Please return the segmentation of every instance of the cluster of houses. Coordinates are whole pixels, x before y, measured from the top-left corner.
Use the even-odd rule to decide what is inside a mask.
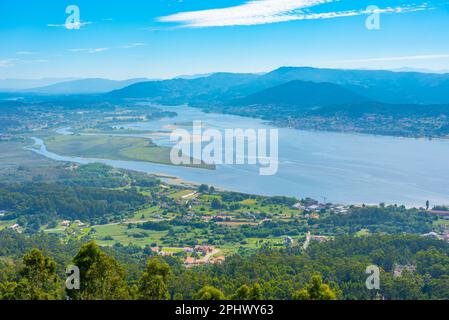
[[[441,234],[435,233],[437,232],[432,232],[425,234],[421,235],[424,237],[440,240],[443,240],[449,242],[449,231],[447,230]]]
[[[311,235],[310,238],[311,241],[320,242],[325,242],[331,240],[332,238],[327,236],[315,235]]]
[[[13,225],[8,228],[12,230],[13,230],[19,233],[23,232],[22,231],[22,229],[20,225],[16,223],[16,224]],[[5,216],[8,212],[9,211],[4,210],[0,210],[0,218],[6,217]]]
[[[209,258],[208,255],[212,255],[215,252],[219,252],[213,246],[201,245],[197,245],[194,249],[192,248],[191,253],[196,252],[198,252],[204,255],[204,257],[199,259],[196,258],[191,256],[186,258],[184,262],[185,266],[189,268],[190,267],[208,264],[219,264],[223,263],[226,259],[225,256],[220,256],[213,258]]]
[[[151,249],[152,253],[162,256],[162,257],[173,256],[174,254],[173,252],[163,251],[161,248],[157,247],[152,247]]]
[[[10,225],[9,229],[13,230],[19,233],[22,233],[22,229],[20,225],[19,224],[15,224],[11,226]]]
[[[396,264],[394,267],[393,277],[397,278],[402,276],[404,272],[413,273],[416,271],[416,266],[412,265],[402,265]]]
[[[349,211],[349,207],[344,205],[330,204],[324,204],[312,199],[307,199],[302,202],[293,205],[293,208],[304,212],[310,215],[308,216],[312,218],[313,218],[312,215],[317,213],[325,209],[329,209],[335,213],[343,214],[347,214]]]
[[[216,249],[212,246],[202,245],[198,245],[196,246],[195,247],[195,251],[206,255],[207,254],[211,253]]]
[[[225,256],[219,256],[219,257],[208,259],[197,259],[193,257],[187,257],[184,262],[184,263],[187,268],[191,267],[204,265],[207,264],[220,264],[224,262],[225,262],[226,259]]]
[[[308,242],[314,241],[317,242],[324,242],[332,240],[332,238],[328,236],[314,235],[308,234]],[[291,247],[295,245],[295,241],[292,237],[288,236],[284,238],[284,245],[288,247]]]
[[[66,228],[72,225],[72,222],[69,220],[65,220],[61,222],[61,226]],[[83,227],[87,225],[86,224],[79,220],[75,220],[73,223],[79,227]]]
[[[197,258],[192,256],[187,257],[184,261],[184,265],[189,268],[191,267],[209,264],[221,264],[226,260],[225,256],[220,256],[213,258],[209,258],[208,255],[212,255],[215,252],[219,252],[212,246],[202,245],[198,245],[194,247],[184,247],[182,252],[190,254],[200,253],[205,257],[201,258]],[[165,251],[158,247],[152,247],[151,250],[153,253],[162,256],[173,256],[175,252],[169,252]]]

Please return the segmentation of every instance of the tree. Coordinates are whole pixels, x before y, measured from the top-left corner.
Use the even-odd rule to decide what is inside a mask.
[[[242,285],[239,289],[237,289],[236,293],[233,295],[231,297],[232,300],[240,300],[238,301],[250,300],[251,289],[246,285]]]
[[[242,285],[241,287],[237,289],[236,293],[229,298],[232,300],[237,300],[241,301],[248,300],[262,300],[263,298],[263,294],[262,289],[260,285],[256,283],[253,287],[250,288],[250,287],[246,285]]]
[[[311,280],[311,281],[305,288],[300,290],[293,294],[293,299],[296,300],[336,300],[337,298],[336,294],[328,285],[323,283],[322,275],[314,275]]]
[[[225,295],[218,289],[211,286],[205,286],[194,296],[195,300],[225,300]]]
[[[13,300],[17,299],[16,296],[15,292],[17,287],[17,283],[15,282],[7,282],[1,283],[0,281],[0,300]]]
[[[250,297],[249,300],[263,300],[263,291],[261,287],[257,282],[251,289],[250,293]]]
[[[223,206],[223,202],[216,198],[214,198],[211,203],[211,208],[214,210],[218,210],[222,208]]]
[[[56,273],[56,264],[54,260],[48,257],[45,257],[41,251],[37,249],[34,249],[23,257],[23,266],[19,272],[21,278],[14,290],[14,298],[21,300],[53,300],[61,298],[62,288],[61,290],[60,282]],[[14,286],[12,283],[8,287]]]
[[[184,300],[183,295],[180,293],[176,293],[173,298],[174,301],[180,301]]]
[[[139,292],[139,298],[145,300],[167,300],[169,297],[168,286],[168,282],[170,278],[171,274],[171,270],[168,264],[164,261],[159,258],[153,258],[148,261],[147,266],[144,272],[140,281]]]
[[[130,289],[127,284],[125,271],[114,258],[110,257],[103,252],[101,250],[95,242],[91,242],[82,246],[73,260],[74,265],[78,267],[80,271],[80,290],[72,290],[68,291],[68,296],[73,299],[78,300],[124,300],[130,298]]]

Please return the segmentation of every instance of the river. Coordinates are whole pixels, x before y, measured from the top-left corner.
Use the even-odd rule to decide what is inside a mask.
[[[377,204],[381,202],[389,204],[403,204],[409,206],[424,206],[427,199],[433,204],[449,204],[449,141],[441,139],[430,140],[327,132],[304,131],[285,128],[280,128],[279,133],[279,172],[273,176],[261,176],[257,166],[243,165],[219,165],[215,171],[183,167],[177,167],[141,162],[69,157],[48,152],[41,139],[34,139],[39,147],[33,151],[55,160],[82,163],[101,162],[118,168],[129,169],[143,172],[175,176],[186,181],[212,185],[223,189],[255,194],[295,196],[299,198],[310,197],[320,200],[324,198],[330,202],[346,204]],[[177,112],[179,117],[154,121],[119,125],[128,129],[153,131],[164,130],[175,123],[189,123],[196,120],[201,120],[207,128],[225,129],[230,128],[271,128],[268,124],[262,120],[230,115],[205,113],[200,110],[183,106],[184,107],[164,107],[164,109]],[[171,145],[167,136],[153,136],[155,142],[162,145]],[[59,133],[68,134],[67,130]]]

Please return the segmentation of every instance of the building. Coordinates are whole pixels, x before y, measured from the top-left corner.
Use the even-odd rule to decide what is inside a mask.
[[[160,250],[158,247],[151,247],[150,249],[152,253],[154,253],[158,254]]]
[[[221,264],[221,263],[225,262],[226,259],[225,256],[220,256],[216,258],[215,258],[210,261],[211,264]]]
[[[79,226],[77,227],[82,227],[86,225],[82,222],[83,221],[77,220],[73,221]]]
[[[293,205],[293,208],[299,210],[304,210],[305,208],[301,203],[297,203]]]
[[[184,262],[186,265],[191,265],[195,264],[196,261],[197,260],[192,257],[187,257]]]
[[[438,234],[435,232],[429,232],[431,233],[423,234],[422,237],[425,237],[434,239],[438,239],[439,240],[443,238]]]
[[[11,226],[8,228],[15,231],[18,233],[22,233],[22,230],[19,224],[15,224]]]
[[[337,205],[333,207],[332,206],[333,211],[340,214],[345,214],[349,213],[349,208],[347,206],[341,205]]]
[[[204,253],[202,254],[207,254],[212,252],[214,251],[214,247],[210,246],[205,246],[207,245],[201,246],[202,245],[198,245],[196,246],[195,247],[195,251],[200,252]]]
[[[409,272],[407,273],[412,273],[416,271],[416,266],[412,265],[395,265],[393,276],[396,277],[401,277],[404,271]]]
[[[434,215],[447,219],[449,219],[449,211],[436,210],[432,210],[431,209],[430,214]]]
[[[185,259],[184,264],[187,266],[185,267],[190,267],[202,265],[206,264],[206,262],[202,259],[196,259],[192,257],[189,257]]]
[[[449,233],[446,233],[442,235],[443,240],[444,240],[448,242],[449,242]]]
[[[310,241],[325,242],[330,240],[330,238],[329,237],[316,235],[312,235],[310,239],[312,240]]]
[[[65,227],[69,227],[71,222],[69,220],[65,220],[61,222],[61,226]]]

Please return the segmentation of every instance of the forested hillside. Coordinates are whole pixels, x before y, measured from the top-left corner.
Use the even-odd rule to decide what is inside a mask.
[[[221,265],[186,269],[180,259],[154,257],[152,253],[135,247],[116,246],[102,250],[93,243],[73,243],[63,244],[43,235],[30,241],[19,235],[6,232],[0,232],[1,256],[11,258],[0,260],[0,299],[63,299],[67,295],[74,299],[208,299],[213,300],[234,299],[301,299],[308,296],[308,287],[318,285],[322,299],[446,299],[449,288],[449,245],[441,241],[425,239],[414,236],[398,236],[340,237],[331,242],[312,245],[305,253],[300,248],[285,250],[262,249],[255,254],[237,254]],[[77,264],[81,270],[81,291],[64,291],[64,265]],[[365,283],[368,276],[365,272],[366,268],[374,264],[381,268],[380,290],[367,290]],[[398,266],[413,266],[413,271],[398,272]],[[39,281],[30,282],[31,277]]]

